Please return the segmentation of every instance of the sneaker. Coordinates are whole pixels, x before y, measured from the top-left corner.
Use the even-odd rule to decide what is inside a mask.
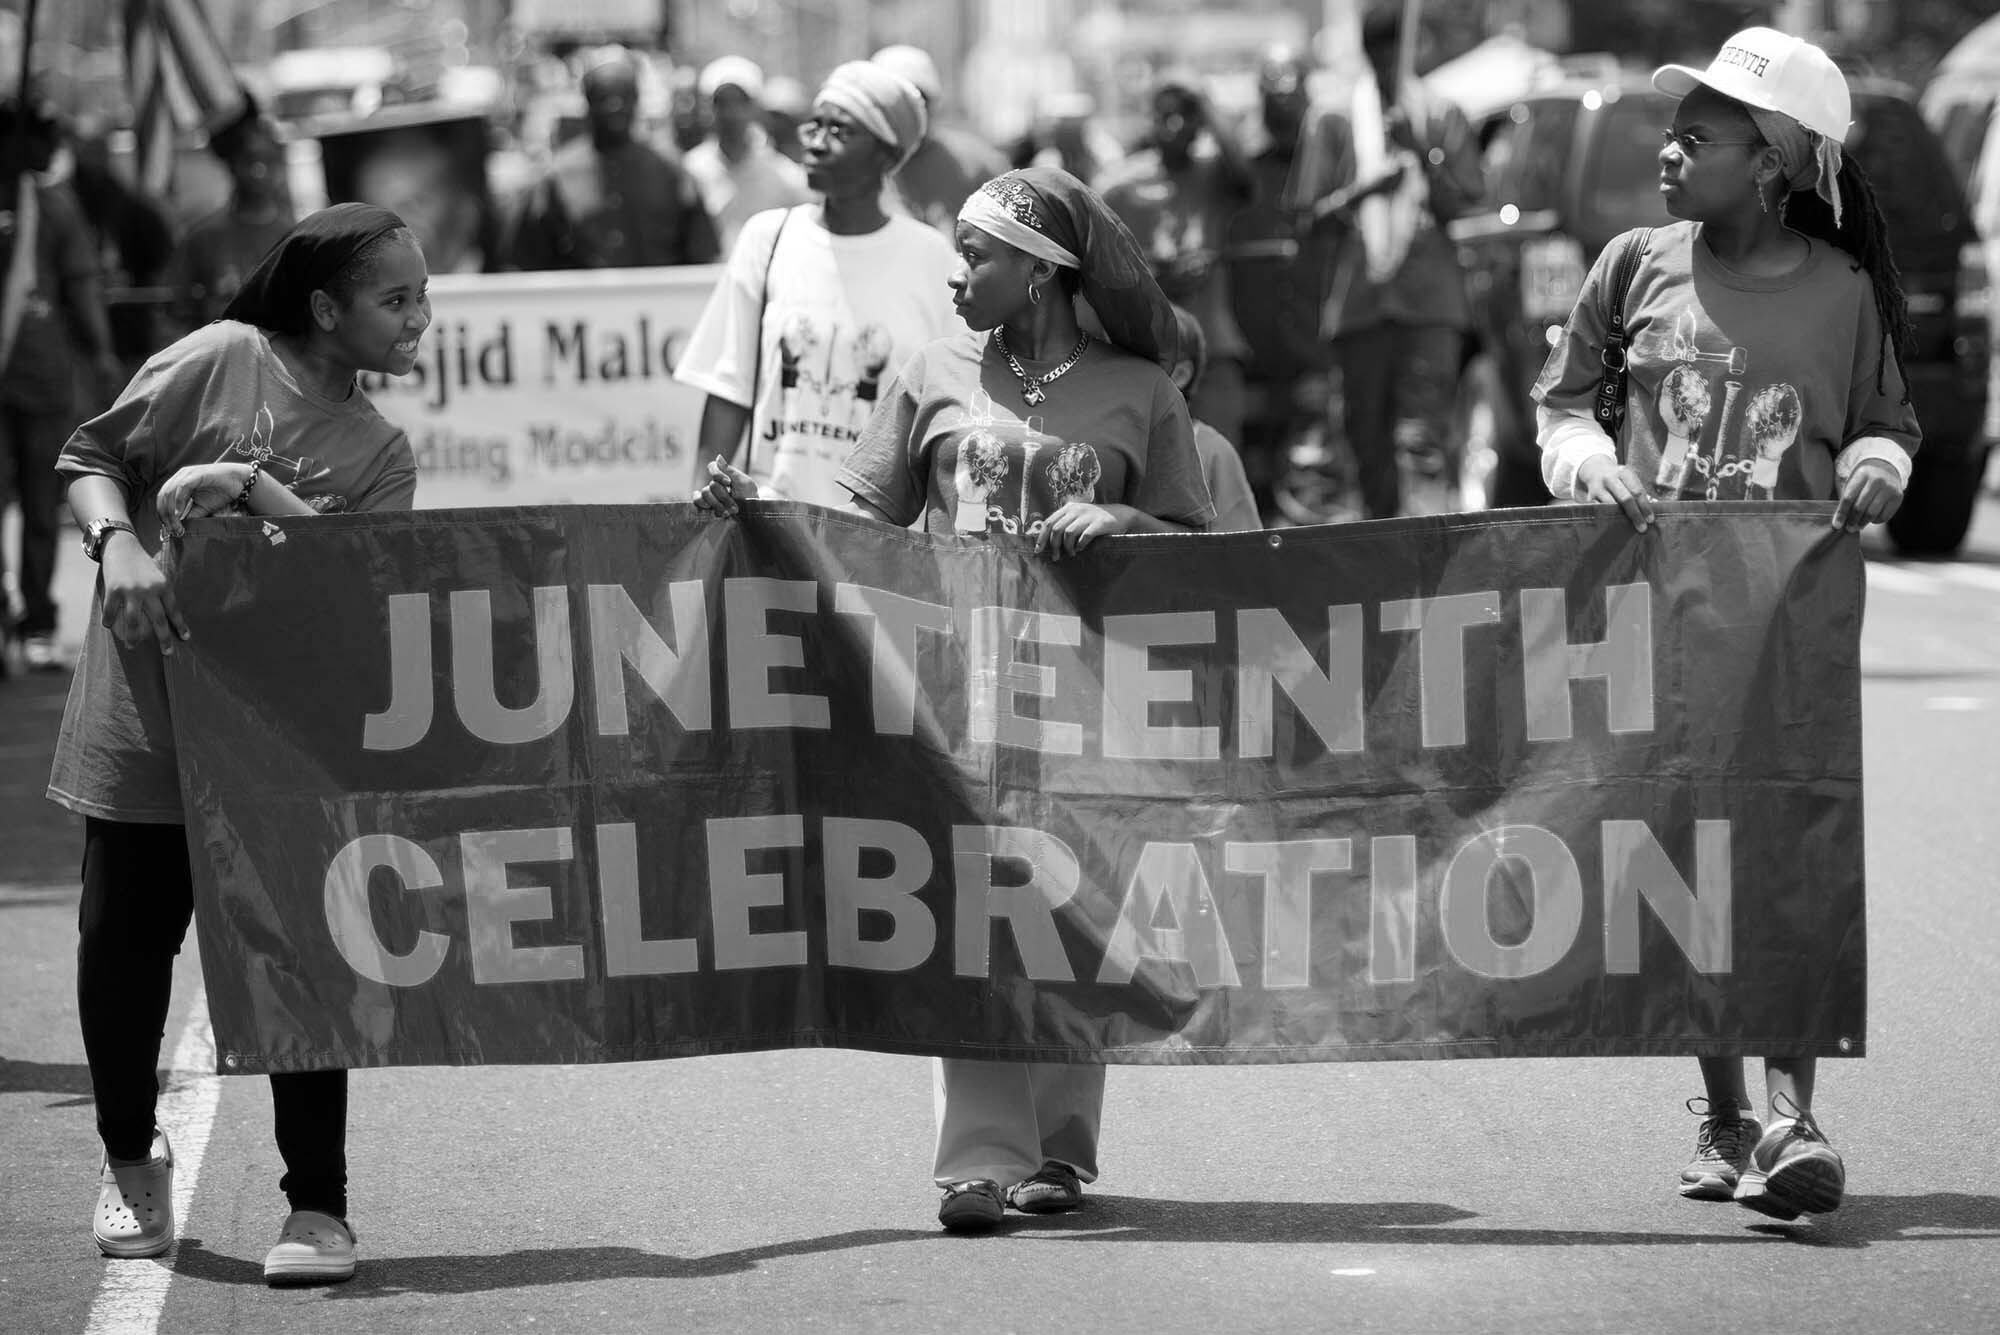
[[[1738,1182],[1763,1131],[1760,1123],[1737,1105],[1730,1105],[1722,1112],[1715,1112],[1707,1099],[1688,1099],[1687,1110],[1703,1118],[1697,1137],[1695,1158],[1680,1172],[1680,1195],[1695,1200],[1728,1201],[1734,1199]]]
[[[948,1231],[970,1233],[991,1231],[999,1225],[1004,1216],[1005,1208],[997,1183],[990,1180],[975,1180],[955,1183],[945,1188],[938,1214],[939,1223]]]
[[[1022,1213],[1062,1213],[1078,1208],[1083,1202],[1082,1184],[1077,1173],[1066,1164],[1048,1160],[1035,1174],[1011,1187],[1007,1193],[1007,1203]]]
[[[114,1161],[107,1156],[103,1162],[92,1232],[103,1255],[119,1259],[135,1259],[159,1256],[168,1250],[174,1239],[175,1224],[172,1199],[174,1163],[166,1133],[156,1130],[149,1159],[134,1162]]]
[[[28,671],[34,673],[51,673],[64,671],[66,667],[52,635],[45,634],[33,634],[26,636],[23,645],[23,663]]]
[[[1844,1164],[1820,1131],[1810,1113],[1794,1106],[1792,1123],[1775,1129],[1759,1138],[1733,1197],[1746,1207],[1780,1220],[1792,1220],[1802,1214],[1827,1213],[1839,1208],[1844,1195]]]
[[[269,1286],[342,1282],[353,1277],[356,1269],[356,1235],[345,1221],[320,1211],[295,1210],[286,1218],[277,1244],[268,1252],[264,1262],[264,1279]]]

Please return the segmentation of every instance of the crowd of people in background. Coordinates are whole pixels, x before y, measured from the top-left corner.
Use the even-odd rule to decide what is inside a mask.
[[[1193,75],[1168,71],[1156,81],[1149,122],[1133,143],[1119,141],[1084,93],[1049,99],[1031,129],[1009,144],[991,144],[947,114],[964,100],[928,51],[892,44],[866,62],[913,91],[923,128],[875,187],[884,214],[924,225],[949,241],[960,208],[981,184],[1014,167],[1055,167],[1098,190],[1136,237],[1160,286],[1201,331],[1202,368],[1190,406],[1246,477],[1260,523],[1397,513],[1397,462],[1438,456],[1440,385],[1454,370],[1456,272],[1440,231],[1419,226],[1399,277],[1343,270],[1331,234],[1357,221],[1373,195],[1416,196],[1430,219],[1447,220],[1479,179],[1466,157],[1464,124],[1441,106],[1430,125],[1362,126],[1406,145],[1445,145],[1447,158],[1367,151],[1346,107],[1308,114],[1311,65],[1299,51],[1271,51],[1258,73],[1257,152],[1249,154]],[[110,164],[104,136],[67,135],[53,116],[10,102],[28,132],[3,135],[16,158],[0,186],[11,197],[29,180],[45,217],[34,246],[42,272],[0,376],[1,499],[22,504],[20,548],[4,557],[10,603],[0,624],[14,639],[0,666],[61,670],[49,585],[60,497],[47,481],[60,441],[155,350],[218,316],[259,260],[299,219],[286,153],[291,131],[255,103],[209,135],[207,149],[228,184],[220,206],[188,219],[132,188]],[[694,115],[658,119],[641,114],[649,60],[622,47],[579,50],[568,60],[583,107],[582,123],[518,181],[498,182],[474,240],[424,237],[433,270],[513,271],[731,262],[755,216],[825,198],[809,162],[818,115],[798,81],[728,53],[693,70]],[[1346,399],[1346,438],[1394,443],[1356,459],[1362,505],[1286,513],[1279,491],[1291,447],[1327,424],[1329,370],[1350,365],[1384,389]],[[422,236],[433,210],[402,196],[389,201]],[[1381,93],[1394,94],[1394,72],[1378,58]],[[1372,59],[1391,29],[1372,29]]]

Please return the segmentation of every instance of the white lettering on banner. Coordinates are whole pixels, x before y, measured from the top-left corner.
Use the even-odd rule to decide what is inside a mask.
[[[1498,592],[1478,592],[1423,599],[1397,600],[1381,603],[1380,616],[1383,631],[1417,631],[1422,745],[1432,748],[1463,746],[1466,742],[1465,683],[1465,631],[1474,626],[1499,623],[1501,617]]]
[[[1078,896],[1081,874],[1075,852],[1052,834],[1023,827],[952,826],[949,886],[935,886],[937,855],[917,829],[887,820],[773,814],[706,820],[706,913],[691,905],[689,916],[711,924],[712,969],[803,968],[819,932],[830,965],[879,973],[908,972],[936,956],[941,933],[925,892],[936,888],[953,911],[952,968],[961,977],[991,978],[996,929],[1003,929],[1023,976],[1039,983],[1076,981],[1058,924]],[[1125,984],[1143,970],[1186,971],[1200,989],[1244,987],[1224,921],[1254,922],[1256,910],[1235,900],[1262,901],[1263,945],[1259,988],[1280,991],[1327,983],[1337,963],[1315,957],[1312,900],[1316,881],[1353,874],[1353,838],[1147,842],[1136,852],[1095,976],[1098,983]],[[379,934],[369,896],[375,872],[391,872],[401,892],[455,892],[464,898],[472,981],[481,985],[518,985],[581,979],[592,953],[588,928],[557,915],[550,885],[513,885],[509,869],[526,864],[572,864],[573,831],[558,827],[464,832],[458,836],[462,883],[456,887],[416,839],[385,832],[360,836],[336,851],[325,878],[324,910],[331,941],[354,973],[379,984],[406,989],[432,982],[448,958],[449,937],[426,928],[399,954]],[[1471,833],[1439,863],[1436,920],[1442,951],[1466,973],[1516,981],[1546,972],[1568,958],[1579,942],[1588,896],[1577,860],[1561,837],[1539,825],[1511,824]],[[1692,887],[1644,821],[1601,822],[1604,975],[1640,972],[1643,902],[1693,970],[1730,973],[1733,958],[1730,824],[1696,821]],[[689,974],[701,968],[697,939],[644,937],[636,830],[629,822],[596,827],[597,920],[608,977]],[[1368,839],[1369,985],[1404,988],[1417,981],[1420,925],[1418,840],[1405,834]],[[806,873],[820,867],[823,917],[808,922]],[[541,944],[521,945],[516,935],[525,923],[540,926]],[[756,930],[754,913],[792,924],[788,930]],[[1496,887],[1506,923],[1493,923]]]
[[[865,586],[837,583],[826,600],[817,582],[739,576],[722,581],[722,639],[731,728],[829,730],[831,699],[821,692],[778,689],[815,681],[805,642],[808,630],[864,648],[870,669],[873,728],[881,736],[914,736],[942,750],[950,733],[936,707],[962,701],[967,742],[1061,756],[1083,756],[1092,721],[1054,717],[1058,703],[1101,711],[1100,746],[1104,758],[1184,763],[1220,760],[1228,750],[1219,720],[1234,722],[1234,753],[1247,760],[1272,757],[1281,691],[1308,726],[1287,735],[1315,739],[1331,756],[1365,749],[1367,642],[1360,604],[1328,607],[1325,668],[1276,608],[1238,609],[1233,648],[1219,648],[1213,611],[1105,617],[1098,676],[1083,656],[1087,628],[1080,617],[1001,606],[971,608],[961,662],[942,659],[958,641],[952,608]],[[449,594],[452,705],[470,735],[499,746],[548,738],[567,721],[580,686],[594,702],[599,736],[629,736],[628,667],[684,731],[706,731],[715,725],[711,637],[704,587],[681,580],[649,614],[619,585],[587,585],[583,593],[585,681],[572,657],[570,591],[561,585],[532,587],[536,696],[521,706],[500,701],[491,592],[474,588]],[[1611,736],[1650,733],[1655,720],[1651,590],[1642,583],[1606,589],[1607,636],[1600,643],[1569,643],[1567,600],[1560,590],[1523,589],[1517,614],[1529,741],[1542,743],[1572,739],[1574,683],[1603,682],[1605,728]],[[1466,630],[1506,620],[1499,593],[1381,603],[1383,633],[1415,631],[1421,744],[1432,749],[1468,745]],[[389,703],[360,720],[365,751],[404,751],[428,737],[436,714],[431,594],[404,592],[386,596]],[[919,664],[926,633],[941,645],[934,680],[963,669],[966,690],[931,700]],[[1155,705],[1177,706],[1189,722],[1156,725],[1150,714]],[[1154,650],[1180,647],[1182,667],[1154,667]],[[1218,686],[1231,672],[1196,673],[1204,665],[1234,671],[1234,709]],[[1026,646],[1046,646],[1051,662],[1024,661]],[[1404,711],[1384,707],[1377,726],[1400,722]],[[670,639],[654,618],[669,610]]]
[[[693,484],[690,461],[705,394],[671,379],[672,368],[722,269],[717,265],[670,268],[434,276],[429,290],[439,318],[427,332],[419,364],[408,376],[363,375],[362,384],[379,411],[409,435],[418,472],[417,504],[425,508],[560,503],[621,503],[684,500]]]
[[[920,630],[947,637],[954,633],[953,608],[885,591],[844,583],[835,588],[835,608],[839,613],[869,618],[873,631],[867,647],[871,669],[871,696],[875,731],[882,736],[914,736],[921,681],[917,668]],[[933,714],[926,710],[926,738],[942,747],[944,735]]]
[[[1081,724],[1023,716],[1016,711],[1020,696],[1052,700],[1056,694],[1056,669],[1045,664],[1023,662],[1015,655],[1023,642],[1075,647],[1082,643],[1081,618],[996,606],[974,608],[971,619],[968,716],[968,739],[975,745],[1002,745],[1054,755],[1082,755],[1084,735]]]
[[[1107,758],[1163,760],[1217,760],[1221,755],[1220,731],[1214,727],[1154,726],[1150,720],[1150,708],[1154,703],[1193,704],[1195,676],[1191,669],[1156,670],[1150,664],[1150,650],[1159,645],[1212,645],[1215,639],[1215,614],[1203,612],[1105,616],[1103,692],[1104,752]]]
[[[577,980],[585,976],[583,950],[575,945],[519,946],[515,933],[516,924],[553,920],[552,888],[545,884],[511,885],[510,870],[514,865],[570,861],[573,852],[572,832],[565,827],[468,832],[459,837],[466,890],[467,927],[475,983],[498,984]]]

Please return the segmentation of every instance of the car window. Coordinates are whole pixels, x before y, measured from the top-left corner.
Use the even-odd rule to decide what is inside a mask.
[[[1869,178],[1893,237],[1899,240],[1956,232],[1962,226],[1962,196],[1937,139],[1913,105],[1898,98],[1874,96],[1856,99],[1855,121],[1845,146]]]
[[[1600,110],[1584,178],[1589,187],[1585,198],[1583,225],[1608,237],[1631,228],[1666,225],[1673,220],[1666,212],[1659,190],[1661,130],[1671,124],[1674,104],[1670,99],[1642,94],[1607,102]]]
[[[1559,209],[1563,201],[1563,185],[1571,154],[1578,111],[1577,102],[1565,99],[1540,101],[1528,104],[1528,118],[1519,155],[1515,201],[1523,211]]]

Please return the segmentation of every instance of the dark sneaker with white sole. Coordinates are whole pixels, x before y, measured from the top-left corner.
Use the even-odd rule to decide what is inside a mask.
[[[1837,1209],[1843,1200],[1845,1180],[1844,1165],[1808,1112],[1799,1111],[1794,1122],[1771,1130],[1758,1141],[1733,1196],[1739,1204],[1776,1219],[1793,1220],[1804,1214],[1823,1214]]]
[[[1687,1199],[1727,1202],[1734,1199],[1738,1182],[1762,1133],[1762,1124],[1734,1103],[1718,1109],[1703,1097],[1687,1100],[1688,1111],[1702,1117],[1694,1157],[1680,1173],[1679,1193]]]

